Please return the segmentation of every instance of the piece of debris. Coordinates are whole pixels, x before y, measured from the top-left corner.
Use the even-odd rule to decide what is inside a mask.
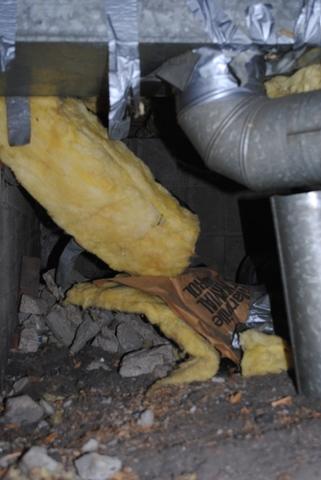
[[[111,353],[117,353],[119,349],[119,343],[115,334],[107,327],[103,327],[101,333],[102,334],[97,335],[95,339],[93,340],[92,345],[92,346],[100,348],[105,351]]]
[[[75,466],[80,477],[84,480],[107,480],[112,478],[114,474],[118,472],[121,469],[122,463],[117,457],[112,457],[105,455],[101,455],[97,453],[93,452],[94,453],[86,453],[80,457],[75,461]]]
[[[44,299],[33,297],[29,295],[23,294],[21,298],[20,307],[20,312],[22,313],[29,314],[44,315],[47,313],[48,309],[48,305]]]
[[[84,453],[93,452],[97,451],[99,446],[99,442],[96,439],[92,438],[91,438],[83,445],[81,451]]]
[[[40,315],[30,314],[22,323],[24,328],[33,328],[38,332],[36,333],[41,334],[47,331],[47,325],[46,327],[45,317]]]
[[[50,269],[52,270],[49,270],[45,273],[42,276],[49,291],[56,299],[58,301],[63,298],[63,294],[62,289],[57,286],[55,280],[55,269]]]
[[[110,371],[111,369],[109,366],[104,363],[104,359],[99,359],[101,360],[93,360],[86,368],[87,371],[102,369],[106,371]]]
[[[137,422],[138,425],[145,428],[150,427],[154,424],[154,414],[152,410],[150,409],[146,409],[141,413]]]
[[[21,455],[21,451],[17,451],[19,452],[15,452],[2,456],[0,459],[0,468],[6,469],[11,465],[16,462],[16,461]]]
[[[67,317],[66,310],[60,305],[55,305],[50,311],[46,318],[46,322],[51,331],[57,340],[64,345],[68,347],[71,345],[75,337],[77,326],[70,321]]]
[[[136,314],[132,314],[121,312],[115,312],[115,321],[121,325],[125,325],[136,332],[142,340],[144,348],[150,348],[154,346],[157,346],[170,343],[169,340],[163,337],[157,333],[153,326],[148,323],[142,319],[140,315]]]
[[[40,406],[42,407],[44,411],[47,416],[50,416],[54,415],[55,411],[54,407],[48,402],[46,400],[42,399],[39,402]]]
[[[153,373],[157,367],[159,373],[161,366],[165,376],[175,362],[173,347],[169,345],[164,345],[159,347],[155,347],[147,350],[142,350],[124,355],[119,372],[122,377],[133,377],[146,374]]]
[[[123,352],[132,352],[141,349],[143,346],[143,339],[131,325],[127,323],[122,323],[118,325],[116,332],[117,338],[119,342],[121,348]]]
[[[282,406],[288,406],[292,405],[293,401],[293,400],[292,396],[288,395],[288,396],[283,397],[271,402],[271,406],[274,408]]]
[[[27,353],[32,353],[37,352],[38,349],[40,345],[40,342],[37,330],[34,328],[25,328],[21,331],[19,344],[18,348],[20,352]]]
[[[114,319],[114,315],[112,311],[103,309],[95,308],[90,308],[88,310],[93,320],[99,324],[102,328],[110,326]]]
[[[233,405],[240,403],[240,402],[242,398],[242,393],[240,391],[232,393],[229,397],[229,402]]]
[[[41,420],[44,415],[44,411],[42,407],[37,403],[28,395],[21,395],[21,396],[9,398],[7,401],[5,414],[3,418],[6,423],[26,424],[30,424],[35,423]]]
[[[63,471],[63,466],[47,454],[47,451],[45,447],[33,446],[26,452],[19,463],[19,466],[23,472],[27,474],[32,472],[35,469],[43,469],[49,472],[53,472],[57,473]]]
[[[80,351],[84,346],[98,334],[100,330],[100,328],[98,324],[92,320],[88,312],[85,312],[84,317],[84,321],[79,327],[76,333],[74,340],[70,349],[72,353],[76,353]]]
[[[8,397],[9,397],[20,394],[29,384],[30,386],[30,381],[29,377],[22,377],[13,384],[12,389],[9,394]]]

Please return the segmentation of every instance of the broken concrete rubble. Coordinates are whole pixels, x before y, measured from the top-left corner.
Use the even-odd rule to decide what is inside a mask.
[[[46,301],[44,299],[32,297],[32,296],[24,294],[21,298],[20,308],[20,312],[22,313],[39,315],[43,315],[47,313],[48,309],[48,305]]]
[[[79,327],[76,332],[76,334],[70,350],[72,353],[76,353],[81,350],[84,346],[98,334],[100,330],[100,327],[97,323],[93,321],[89,313],[85,312],[84,315],[84,320]]]
[[[66,309],[60,305],[55,305],[51,310],[47,316],[46,319],[47,324],[54,336],[64,345],[68,347],[71,345],[74,339],[77,327],[77,326],[70,321],[67,317]]]
[[[126,324],[122,324],[118,325],[116,332],[117,336],[122,351],[127,352],[134,351],[139,349],[143,347],[143,339],[136,331],[131,325]]]
[[[116,457],[112,457],[105,455],[101,455],[97,453],[93,452],[94,453],[86,453],[79,458],[75,462],[75,466],[80,476],[83,480],[107,480],[112,478],[121,468],[122,464],[120,460]]]
[[[119,372],[122,377],[133,377],[147,374],[154,373],[158,376],[165,376],[175,363],[174,348],[170,345],[165,345],[156,347],[146,350],[142,350],[128,354],[123,357]]]
[[[46,448],[37,446],[33,446],[26,452],[19,463],[19,466],[23,472],[27,474],[31,473],[35,469],[43,469],[48,472],[60,472],[63,470],[63,466],[47,454]]]
[[[110,330],[106,327],[105,326],[102,330],[101,334],[97,335],[93,342],[92,341],[92,346],[100,348],[105,351],[112,354],[117,353],[119,349],[119,344],[116,335]]]
[[[33,353],[37,351],[40,345],[40,341],[37,330],[36,329],[31,327],[32,328],[24,328],[21,333],[20,337],[19,346],[19,351],[27,353]]]
[[[21,395],[21,396],[9,398],[7,401],[6,406],[5,414],[3,418],[5,423],[28,424],[36,423],[42,419],[44,415],[44,411],[42,407],[29,396],[27,395]]]

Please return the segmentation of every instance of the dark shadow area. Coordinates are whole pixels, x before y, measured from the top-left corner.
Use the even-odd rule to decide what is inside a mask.
[[[228,192],[236,192],[246,190],[243,186],[223,176],[208,169],[191,143],[177,123],[175,107],[175,99],[172,95],[171,97],[161,98],[153,98],[151,104],[155,125],[159,133],[159,136],[164,142],[174,157],[175,157],[180,168],[185,170],[197,177],[211,184],[215,184],[219,189]]]
[[[245,248],[247,256],[240,268],[238,272],[238,280],[243,283],[248,272],[248,284],[264,284],[270,296],[271,302],[272,314],[276,333],[289,340],[289,332],[287,322],[280,269],[274,228],[269,198],[255,198],[241,199],[239,202],[240,212]]]

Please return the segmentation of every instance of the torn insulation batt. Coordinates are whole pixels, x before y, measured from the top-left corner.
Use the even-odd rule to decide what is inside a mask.
[[[290,76],[277,76],[264,83],[267,94],[270,98],[276,98],[298,93],[308,92],[321,89],[321,65],[318,64],[312,65],[302,68]]]
[[[156,182],[147,166],[141,161],[121,142],[109,140],[104,129],[95,115],[89,112],[81,101],[69,99],[63,100],[52,97],[31,97],[32,139],[30,144],[13,148],[8,145],[5,105],[4,97],[0,99],[1,128],[0,133],[0,160],[11,168],[19,181],[34,198],[45,208],[56,223],[73,236],[82,247],[96,255],[114,269],[134,274],[165,275],[177,275],[187,267],[194,250],[199,231],[198,218],[182,206],[160,185]]]

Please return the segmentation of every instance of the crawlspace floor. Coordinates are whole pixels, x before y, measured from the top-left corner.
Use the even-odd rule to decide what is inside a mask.
[[[4,392],[9,392],[14,382],[23,377],[28,377],[29,382],[20,394],[28,394],[37,402],[44,398],[54,409],[39,424],[20,427],[14,423],[1,422],[0,429],[0,457],[17,459],[32,446],[46,446],[49,455],[65,465],[66,470],[74,471],[73,462],[81,453],[82,446],[92,437],[99,442],[98,453],[118,457],[122,462],[122,469],[115,478],[125,480],[235,480],[262,479],[282,480],[303,479],[312,480],[321,478],[321,403],[297,396],[290,378],[286,374],[246,379],[227,370],[213,380],[200,384],[164,389],[153,394],[145,395],[152,377],[143,376],[132,379],[121,378],[117,372],[118,359],[92,347],[85,348],[79,355],[72,357],[67,350],[54,347],[47,347],[36,354],[11,353]],[[89,363],[102,357],[112,370],[85,370]],[[139,420],[146,409],[153,411],[155,421],[149,426],[141,426]],[[0,478],[5,478],[8,469],[1,467]]]

